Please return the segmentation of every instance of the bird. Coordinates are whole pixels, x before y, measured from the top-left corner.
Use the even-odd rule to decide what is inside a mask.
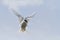
[[[30,19],[36,15],[36,12],[33,12],[34,14],[30,16],[24,17],[26,18],[23,17],[17,12],[13,9],[12,10],[17,17],[18,17],[20,25],[21,25],[21,29],[19,31],[21,30],[22,32],[26,31],[26,28]]]

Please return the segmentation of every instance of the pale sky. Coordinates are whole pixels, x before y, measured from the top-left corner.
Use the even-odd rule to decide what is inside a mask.
[[[0,40],[60,40],[60,0],[0,0]],[[34,12],[37,12],[36,16],[29,21],[27,28],[27,32],[19,32],[19,28],[20,28],[18,21],[18,18],[13,14],[15,13],[12,13],[11,8],[12,8],[18,12],[20,12],[18,13],[25,17],[26,16],[31,15],[33,11]]]

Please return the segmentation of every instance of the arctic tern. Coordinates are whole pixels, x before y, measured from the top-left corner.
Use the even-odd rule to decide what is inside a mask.
[[[22,32],[26,31],[26,28],[29,20],[36,15],[36,12],[33,12],[33,15],[23,18],[25,17],[23,17],[14,10],[12,8],[12,10],[17,17],[18,17],[20,25],[21,25],[21,30]],[[20,30],[19,29],[19,31],[20,31]]]

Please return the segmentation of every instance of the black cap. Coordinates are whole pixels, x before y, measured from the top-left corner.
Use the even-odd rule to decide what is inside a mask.
[[[29,21],[25,20],[23,21],[27,22]]]

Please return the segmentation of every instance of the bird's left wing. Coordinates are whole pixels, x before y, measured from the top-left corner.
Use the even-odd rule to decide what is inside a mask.
[[[22,22],[24,18],[14,10],[12,8],[12,10],[17,17],[19,18],[19,19],[20,24]]]

